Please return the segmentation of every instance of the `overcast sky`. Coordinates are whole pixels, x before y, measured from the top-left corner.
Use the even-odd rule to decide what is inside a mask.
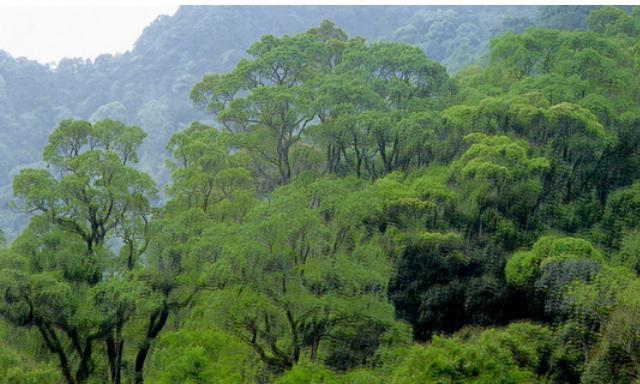
[[[171,5],[98,6],[94,5],[82,6],[20,6],[0,5],[0,49],[5,50],[15,57],[27,57],[43,63],[57,62],[64,57],[73,57],[94,58],[103,53],[123,52],[132,48],[135,41],[145,27],[161,14],[172,15],[177,10],[177,6]]]

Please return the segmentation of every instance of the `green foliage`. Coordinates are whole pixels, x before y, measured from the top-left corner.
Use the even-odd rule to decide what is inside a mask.
[[[538,12],[538,19],[541,27],[547,28],[571,30],[578,29],[587,30],[587,18],[591,11],[599,8],[601,6],[593,5],[561,6],[554,6],[551,5],[542,7]]]
[[[544,368],[544,359],[548,357],[551,341],[551,332],[543,327],[526,324],[513,324],[503,331],[490,330],[477,334],[471,334],[464,342],[460,337],[449,339],[435,336],[431,344],[425,347],[417,346],[413,347],[406,358],[394,372],[391,382],[400,384],[418,382],[430,383],[449,382],[472,383],[519,383],[536,382],[534,372]]]
[[[266,36],[247,51],[253,58],[239,63],[233,72],[222,75],[208,75],[192,89],[191,99],[214,114],[225,130],[233,134],[237,145],[247,151],[260,172],[261,181],[268,190],[277,185],[287,184],[298,176],[298,172],[305,164],[293,154],[302,148],[309,131],[321,147],[321,153],[326,153],[327,171],[341,174],[348,170],[354,171],[358,177],[366,173],[372,179],[398,169],[405,169],[414,164],[420,165],[430,160],[421,158],[437,120],[435,114],[421,110],[439,106],[436,97],[445,94],[448,79],[443,67],[427,58],[419,49],[396,43],[379,43],[367,45],[360,39],[348,40],[346,34],[328,21],[321,24],[322,34],[312,31],[292,37]],[[313,150],[308,150],[309,157],[313,158]],[[316,164],[308,164],[307,168],[315,168]],[[320,122],[315,126],[309,126],[315,121]]]
[[[640,190],[640,185],[634,183],[633,185],[628,187],[619,189],[610,195],[605,208],[602,223],[602,230],[605,236],[604,243],[617,249],[620,245],[620,242],[625,234],[625,231],[634,230],[640,223],[640,202],[638,193]]]
[[[597,349],[596,355],[589,361],[582,379],[584,383],[603,383],[613,381],[621,383],[635,383],[638,372],[637,356],[639,352],[638,348],[637,323],[639,306],[638,299],[638,286],[636,281],[621,294],[620,304],[610,317],[604,328],[604,333]]]
[[[237,340],[230,336],[220,332],[186,329],[174,332],[167,333],[160,338],[157,346],[158,350],[155,355],[151,365],[156,367],[149,381],[160,384],[179,383],[194,383],[202,384],[225,383],[230,384],[253,383],[259,369],[259,363],[252,358],[251,351]]]
[[[368,19],[394,30],[409,16],[411,24],[391,35],[418,45],[353,38],[327,19],[305,33],[283,35],[312,13],[314,19],[333,12],[333,7],[291,11],[298,15],[251,45],[252,39],[216,39],[216,49],[207,49],[210,39],[194,42],[205,59],[196,63],[181,55],[180,63],[201,73],[180,76],[165,62],[167,77],[133,70],[125,100],[106,96],[99,88],[72,110],[60,101],[55,118],[60,121],[43,150],[43,164],[13,171],[14,207],[31,216],[27,228],[0,250],[0,381],[15,383],[300,383],[633,383],[638,374],[637,322],[639,265],[637,181],[640,175],[638,94],[638,9],[598,7],[587,16],[588,7],[544,7],[537,22],[557,29],[533,28],[532,8],[514,8],[511,16],[496,17],[493,9],[439,7],[429,14],[384,7],[357,17],[364,31]],[[0,71],[0,126],[39,125],[48,107],[23,111],[19,121],[5,118],[12,95],[30,106],[27,95]],[[239,17],[255,11],[225,9],[192,27],[203,32],[205,23],[235,30],[250,21]],[[68,82],[99,62],[108,69],[118,60],[104,57],[94,63],[61,61],[55,75]],[[195,116],[184,96],[191,87],[191,101],[216,119],[175,129]],[[133,52],[132,64],[147,60],[139,52],[160,47],[146,33]],[[449,78],[446,70],[476,59],[488,47],[488,59]],[[153,91],[135,93],[138,80],[158,85]],[[150,31],[170,30],[170,18],[160,18]],[[192,20],[194,8],[181,8],[175,20]],[[400,16],[396,22],[373,17],[386,10]],[[270,22],[271,8],[259,8],[263,19],[256,27]],[[89,122],[70,117],[75,113],[92,116]],[[143,128],[156,127],[147,144]],[[195,82],[206,68],[217,71]],[[487,36],[506,32],[486,45]],[[236,49],[249,46],[244,59]],[[61,99],[75,100],[61,90]],[[173,106],[173,94],[183,95]]]
[[[608,289],[610,278],[603,279],[602,290],[598,288],[598,283],[608,270],[601,252],[587,240],[570,237],[560,237],[551,235],[542,237],[534,244],[531,250],[515,252],[505,264],[504,272],[506,281],[511,287],[531,295],[525,299],[531,306],[540,308],[537,316],[556,322],[570,318],[579,317],[586,322],[601,321],[603,317],[593,311],[615,303]],[[587,287],[580,294],[575,287]],[[587,290],[592,290],[592,294],[586,294]]]
[[[495,7],[475,7],[459,6],[457,7],[437,7],[437,9],[421,10],[414,13],[409,21],[389,35],[391,39],[418,46],[435,59],[443,63],[451,73],[455,73],[482,60],[487,50],[487,41],[493,36],[508,32],[518,33],[535,24],[535,10],[531,7],[505,7],[501,13],[495,13]]]
[[[42,363],[30,358],[28,355],[8,346],[8,343],[3,343],[0,347],[0,377],[1,375],[0,383],[5,384],[54,384],[60,381],[60,377],[53,364]],[[6,336],[6,330],[3,330],[3,336]]]
[[[29,226],[3,256],[0,283],[5,294],[0,306],[3,317],[15,326],[37,329],[46,351],[58,360],[60,371],[66,383],[87,383],[98,364],[108,369],[110,380],[120,380],[124,354],[117,350],[127,343],[137,344],[138,340],[122,335],[134,318],[154,310],[156,297],[153,291],[137,273],[145,264],[141,259],[149,242],[150,199],[155,198],[155,188],[150,177],[129,166],[137,161],[136,150],[144,137],[142,130],[109,120],[94,123],[64,120],[52,134],[43,154],[51,169],[25,169],[14,178],[14,191],[23,209],[34,214]],[[98,344],[106,345],[107,354],[100,359],[94,351]],[[121,244],[120,257],[108,246],[110,242]],[[136,374],[142,374],[142,367],[137,367]]]
[[[479,237],[483,237],[486,231],[493,232],[495,241],[504,245],[507,249],[515,247],[518,241],[518,229],[528,231],[532,220],[534,220],[542,188],[540,175],[550,168],[549,160],[541,157],[529,158],[529,147],[526,142],[512,139],[506,136],[488,136],[482,133],[474,133],[465,136],[465,141],[471,145],[452,166],[459,171],[464,187],[468,188],[470,196],[476,203],[469,214],[476,217],[473,224],[477,228]]]
[[[506,264],[505,271],[507,282],[515,286],[522,286],[530,282],[537,277],[541,267],[549,264],[556,263],[567,260],[574,260],[587,259],[599,262],[603,261],[600,251],[594,247],[591,243],[583,239],[568,237],[559,237],[554,235],[541,237],[534,245],[531,251],[521,251],[514,254]]]
[[[172,136],[167,146],[174,159],[169,165],[174,183],[168,190],[175,198],[177,204],[179,202],[190,208],[195,207],[201,208],[205,214],[211,206],[218,206],[231,200],[239,200],[245,203],[251,192],[252,186],[252,180],[251,175],[245,166],[249,162],[246,154],[242,152],[231,153],[232,149],[232,137],[213,128],[197,123],[193,123],[188,128]]]
[[[233,284],[214,296],[220,320],[228,330],[246,342],[271,369],[279,371],[292,367],[301,357],[303,351],[307,351],[312,362],[321,357],[323,341],[339,332],[343,340],[362,338],[366,332],[374,332],[371,341],[374,350],[382,333],[394,323],[392,309],[384,300],[389,270],[383,254],[374,239],[368,240],[363,235],[363,223],[336,220],[348,213],[358,217],[358,212],[348,199],[345,203],[337,199],[341,190],[326,190],[324,180],[320,180],[307,186],[296,184],[276,190],[268,204],[258,204],[248,213],[245,225],[236,228],[235,235],[226,239],[220,257],[228,262],[230,270],[240,272]],[[329,180],[356,195],[362,184],[354,180]],[[364,351],[358,361],[373,353]],[[356,342],[354,352],[363,348]]]
[[[580,378],[584,369],[585,363],[593,346],[596,336],[593,331],[583,324],[573,321],[568,321],[560,326],[556,332],[553,342],[553,350],[550,360],[550,364],[549,383],[580,383]]]
[[[315,365],[300,365],[298,366],[281,377],[275,382],[278,384],[295,384],[302,383],[323,384],[336,382],[335,377],[335,373],[321,366]]]
[[[539,270],[540,263],[541,261],[536,253],[532,251],[520,251],[512,255],[505,267],[505,276],[508,283],[517,287],[523,287],[532,282],[535,278]]]
[[[617,264],[621,265],[636,273],[640,273],[640,245],[639,241],[640,239],[638,231],[631,231],[625,235],[621,242],[620,251],[613,257],[613,261]]]
[[[608,35],[624,34],[630,36],[637,36],[640,32],[640,25],[637,19],[633,17],[619,8],[611,6],[606,6],[594,11],[590,13],[587,19],[587,23],[590,30],[603,34]]]

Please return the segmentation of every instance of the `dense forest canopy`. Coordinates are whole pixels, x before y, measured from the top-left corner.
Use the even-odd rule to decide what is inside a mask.
[[[491,20],[491,9],[483,8],[475,29],[469,9],[365,8],[366,12],[393,11],[397,15],[368,26],[365,19],[351,27],[362,32],[394,28],[392,33],[365,39],[326,19],[305,30],[283,35],[279,24],[252,41],[245,53],[211,57],[210,72],[197,79],[182,79],[174,94],[186,91],[179,107],[200,118],[179,130],[176,110],[167,109],[167,100],[141,93],[126,102],[109,102],[89,117],[49,116],[55,127],[42,149],[42,165],[17,169],[12,179],[13,208],[28,216],[28,225],[0,250],[0,383],[346,383],[516,383],[635,384],[640,376],[640,183],[640,8],[607,7],[543,7],[541,22],[528,15],[533,8],[509,7],[511,16]],[[135,59],[137,50],[161,49],[149,37],[150,30],[174,38],[168,18],[160,18],[128,55],[68,67],[63,61],[53,73],[82,73],[102,62]],[[130,100],[146,110],[147,132],[130,119]],[[294,11],[319,17],[341,8],[310,7]],[[166,174],[148,159],[161,159],[167,154]],[[346,7],[341,17],[355,17],[359,9]],[[141,86],[131,78],[114,87]],[[175,57],[167,56],[166,67],[176,71]],[[278,9],[255,8],[265,18]],[[412,21],[396,26],[402,14]],[[167,91],[156,78],[157,93]],[[205,35],[192,46],[204,47]],[[198,11],[187,6],[179,15]],[[99,87],[86,93],[98,97]]]

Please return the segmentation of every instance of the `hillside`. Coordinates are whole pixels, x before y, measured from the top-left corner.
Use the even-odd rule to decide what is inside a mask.
[[[454,73],[453,65],[469,59],[447,42],[446,35],[475,48],[490,28],[470,23],[473,11],[440,9],[417,13],[389,34],[413,43],[354,37],[326,18],[300,33],[259,36],[230,69],[207,73],[185,90],[185,103],[202,116],[183,127],[147,132],[126,120],[129,107],[140,103],[135,119],[150,118],[159,124],[177,116],[161,96],[151,108],[132,90],[123,101],[110,102],[86,119],[65,119],[56,124],[41,152],[43,162],[17,171],[12,183],[16,206],[28,223],[13,240],[0,246],[0,384],[198,383],[203,384],[440,384],[637,384],[640,370],[640,7],[543,7],[541,24],[531,28],[529,19],[515,16],[499,21],[506,32],[490,38],[485,58]],[[128,57],[133,64],[144,59],[132,55],[139,49],[178,53],[182,50],[160,44],[176,34],[156,40],[141,40]],[[170,18],[162,18],[146,31],[167,30]],[[166,155],[165,169],[152,162]],[[272,10],[259,8],[256,14],[264,16]],[[145,78],[143,64],[135,79]],[[490,17],[481,7],[474,14]]]
[[[397,40],[420,46],[430,56],[457,70],[484,55],[489,37],[514,27],[520,28],[534,24],[537,10],[533,7],[421,7],[401,6],[341,7],[325,6],[299,7],[183,6],[172,16],[160,17],[146,29],[137,41],[133,50],[120,55],[102,55],[94,60],[64,59],[54,69],[23,58],[14,58],[0,51],[0,207],[0,225],[11,238],[24,220],[6,208],[11,196],[9,182],[21,167],[38,165],[48,135],[61,119],[73,117],[94,120],[109,117],[142,127],[149,135],[142,149],[141,167],[165,183],[168,175],[163,165],[165,143],[172,133],[184,127],[192,120],[206,117],[188,101],[189,92],[205,73],[227,71],[234,67],[250,44],[265,34],[281,35],[299,33],[325,19],[332,20],[351,35],[364,37],[369,40]]]

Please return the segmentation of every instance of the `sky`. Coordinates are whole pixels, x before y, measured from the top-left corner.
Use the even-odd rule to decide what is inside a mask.
[[[173,15],[177,9],[178,5],[120,5],[110,6],[88,5],[39,5],[0,5],[0,49],[5,50],[15,57],[25,57],[44,63],[59,62],[60,58],[71,57],[94,58],[103,53],[122,53],[133,48],[133,45],[144,29],[148,25],[160,15]]]

